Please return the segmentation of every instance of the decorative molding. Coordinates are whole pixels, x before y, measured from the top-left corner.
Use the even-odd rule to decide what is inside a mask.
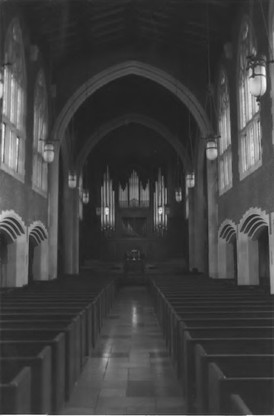
[[[76,164],[77,168],[77,172],[80,172],[83,166],[88,155],[97,143],[110,132],[120,127],[129,123],[134,123],[142,125],[147,127],[155,131],[169,143],[175,150],[179,156],[186,170],[188,169],[189,163],[188,159],[186,157],[186,152],[184,147],[180,141],[172,134],[170,130],[163,125],[157,121],[151,118],[138,113],[127,113],[122,116],[112,120],[99,127],[88,139],[85,145],[82,149],[78,157]],[[62,149],[63,152],[63,146]]]
[[[37,245],[48,238],[48,232],[46,228],[42,222],[38,220],[39,221],[34,221],[28,228],[28,236],[34,238],[34,241],[35,239]]]
[[[11,241],[15,241],[18,237],[22,235],[26,235],[26,230],[27,230],[24,222],[22,218],[13,210],[5,210],[7,211],[2,211],[0,214],[0,232],[1,230],[8,235],[11,240]]]
[[[237,227],[236,223],[229,219],[225,219],[221,224],[219,228],[218,234],[218,238],[221,238],[225,240],[229,243],[230,243],[233,236],[237,237]]]
[[[56,120],[52,133],[53,140],[64,140],[66,129],[73,115],[88,97],[107,84],[113,81],[124,77],[128,75],[136,75],[151,80],[164,87],[183,103],[185,104],[195,119],[200,129],[202,136],[206,137],[208,133],[211,129],[209,120],[204,109],[192,92],[177,79],[166,72],[158,68],[140,61],[130,60],[111,66],[106,69],[101,71],[93,76],[85,82],[72,94],[63,107]]]

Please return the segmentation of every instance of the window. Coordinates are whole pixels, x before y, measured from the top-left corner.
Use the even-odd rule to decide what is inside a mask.
[[[254,35],[250,24],[246,18],[242,25],[240,34],[239,55],[239,139],[240,171],[240,178],[243,178],[261,165],[262,154],[261,147],[261,135],[260,116],[259,105],[255,98],[250,94],[248,86],[248,74],[246,69],[247,65],[247,56],[257,53],[256,49]]]
[[[18,21],[14,20],[10,26],[7,35],[4,58],[4,84],[3,105],[1,143],[1,168],[16,176],[20,177],[24,176],[25,166],[25,97],[25,70],[24,51],[20,27]]]
[[[34,115],[33,138],[33,183],[34,187],[46,193],[47,189],[47,164],[43,158],[43,148],[45,141],[47,137],[48,129],[48,116],[47,97],[45,79],[44,75],[42,71],[40,71],[37,77],[34,93]]]
[[[220,75],[218,89],[219,104],[218,107],[218,118],[220,138],[219,143],[219,157],[218,161],[219,173],[219,192],[222,193],[231,188],[232,184],[232,163],[231,140],[231,135],[230,112],[230,102],[228,88],[228,83],[226,74],[224,70],[222,70]]]

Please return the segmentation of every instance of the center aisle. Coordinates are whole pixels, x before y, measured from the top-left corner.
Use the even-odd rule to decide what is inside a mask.
[[[180,386],[166,348],[149,295],[146,288],[142,286],[128,286],[120,289],[110,314],[104,321],[103,327],[95,348],[88,360],[70,398],[62,413],[67,414],[161,414],[185,414],[185,408]]]

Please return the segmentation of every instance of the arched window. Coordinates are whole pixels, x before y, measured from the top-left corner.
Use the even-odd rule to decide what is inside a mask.
[[[239,146],[240,178],[243,178],[261,165],[262,154],[261,147],[261,135],[260,114],[258,102],[256,100],[249,91],[248,85],[247,56],[254,54],[256,55],[256,47],[254,35],[250,22],[246,18],[243,22],[240,33],[239,46],[238,66],[239,74],[238,94],[239,106]]]
[[[224,70],[221,70],[219,81],[218,90],[218,118],[220,138],[219,143],[219,157],[218,161],[219,171],[219,192],[222,193],[224,192],[232,186],[232,163],[231,140],[231,133],[230,110],[230,101],[228,87],[228,83],[227,76]]]
[[[34,93],[34,115],[33,138],[33,183],[34,187],[46,193],[47,189],[47,164],[43,158],[43,148],[45,141],[47,137],[48,129],[48,114],[47,95],[45,79],[42,69],[38,74],[36,81]]]
[[[11,24],[8,31],[5,44],[4,59],[4,84],[3,107],[2,121],[1,144],[1,168],[16,176],[23,177],[25,170],[25,125],[26,103],[26,85],[25,66],[24,49],[21,30],[18,20],[15,19]]]
[[[269,37],[270,41],[271,49],[272,52],[270,56],[270,60],[274,59],[273,58],[274,44],[274,2],[269,2],[269,25],[268,23],[269,29]],[[272,101],[271,99],[272,105],[272,143],[274,146],[274,122],[273,124],[274,118],[274,101],[273,96],[274,98],[274,70],[273,65],[270,65],[270,69],[271,89],[271,95]]]

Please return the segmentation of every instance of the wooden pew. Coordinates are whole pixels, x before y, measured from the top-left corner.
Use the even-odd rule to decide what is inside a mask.
[[[17,341],[19,342],[23,340],[33,341],[37,340],[48,341],[52,340],[62,333],[61,331],[48,329],[41,330],[37,329],[26,329],[22,330],[14,329],[6,329],[0,331],[0,339],[7,341]],[[73,352],[73,348],[71,344],[73,345],[73,341],[70,334],[69,336],[65,336],[65,355],[64,353],[65,361],[65,386],[66,398],[68,399],[69,397],[75,382],[74,361]]]
[[[166,318],[162,319],[163,325],[163,333],[166,340],[167,347],[171,350],[171,346],[170,343],[173,337],[172,331],[178,330],[177,326],[179,321],[183,320],[186,313],[191,313],[193,312],[202,314],[204,313],[213,312],[222,314],[234,312],[235,313],[239,312],[239,314],[245,312],[270,312],[274,313],[274,306],[273,302],[270,302],[263,304],[258,305],[253,303],[245,303],[231,302],[225,305],[223,304],[212,304],[209,300],[207,303],[194,305],[191,304],[177,307],[173,306],[174,307],[169,306],[169,307],[165,313],[165,317]]]
[[[237,394],[231,394],[229,397],[229,410],[230,408],[229,414],[234,415],[248,415],[252,414],[251,410],[248,408],[246,404],[241,397]]]
[[[240,374],[248,375],[257,373],[265,376],[273,374],[274,368],[274,355],[273,346],[268,344],[268,353],[265,352],[266,350],[265,346],[255,348],[254,345],[248,345],[244,350],[242,345],[238,343],[230,344],[229,347],[225,344],[217,349],[216,347],[204,347],[198,343],[195,348],[195,378],[190,389],[196,392],[196,401],[197,411],[202,414],[208,412],[208,397],[207,393],[208,383],[208,363],[214,361],[222,368],[221,362],[225,365],[230,363],[232,368],[236,367]],[[252,374],[248,366],[252,366]]]
[[[75,322],[76,326],[76,333],[79,334],[80,332],[81,348],[81,366],[85,361],[85,357],[89,355],[92,345],[91,335],[92,327],[88,332],[85,326],[87,325],[86,321],[82,319],[81,313],[76,315],[73,313],[54,313],[50,312],[46,313],[41,311],[30,313],[32,312],[20,313],[0,312],[0,323],[8,321],[14,322],[15,321],[40,321],[59,322],[66,323]]]
[[[181,317],[173,324],[174,326],[170,332],[170,353],[175,363],[179,360],[178,353],[179,355],[181,340],[180,336],[181,334],[181,325],[185,328],[192,327],[190,328],[201,327],[199,328],[208,327],[232,327],[230,328],[237,327],[266,327],[274,325],[274,317],[250,317],[247,311],[246,317],[235,317],[205,318],[207,317],[199,318],[189,318]]]
[[[92,312],[93,314],[92,304],[84,306],[80,304],[70,304],[70,302],[67,302],[62,305],[57,300],[54,302],[50,301],[38,302],[27,302],[26,300],[21,304],[16,303],[12,304],[6,301],[1,304],[0,315],[5,314],[24,314],[33,313],[50,314],[48,315],[57,314],[73,314],[75,317],[80,316],[81,334],[81,350],[82,352],[81,361],[84,361],[84,357],[88,354],[93,343],[93,335],[92,331],[93,319]]]
[[[1,369],[0,376],[0,414],[31,414],[31,371],[30,367],[15,366],[11,367],[4,364]]]
[[[0,340],[0,353],[1,357],[8,357],[12,358],[20,356],[27,356],[32,354],[36,351],[42,349],[50,345],[52,354],[52,370],[51,368],[52,378],[51,382],[52,388],[52,410],[56,413],[62,409],[65,399],[65,337],[63,333],[61,333],[52,340],[36,340],[28,341],[24,340],[20,341],[16,340],[12,341],[6,341]]]
[[[27,367],[31,367],[31,413],[36,414],[51,414],[53,409],[52,408],[52,365],[51,346],[46,346],[39,350],[34,352],[33,355],[29,354],[24,356],[20,351],[16,357],[10,357],[9,353],[5,357],[3,353],[0,358],[0,366],[2,372],[4,368],[13,368],[17,369]]]
[[[172,350],[176,351],[176,355],[175,359],[178,364],[178,372],[180,375],[181,365],[181,359],[182,355],[181,353],[183,346],[183,336],[186,326],[184,323],[184,315],[185,311],[188,313],[196,312],[196,310],[193,306],[189,308],[186,308],[184,312],[179,316],[174,327],[170,332],[169,337],[173,337],[169,340],[169,344],[170,353]],[[232,310],[237,313],[239,307],[231,306],[231,310],[226,308],[228,307],[216,309],[215,312],[225,313]],[[208,307],[204,307],[198,312],[205,313],[211,310],[210,305],[206,306]],[[273,306],[269,306],[269,307],[262,310],[265,312],[272,313]],[[253,309],[244,307],[241,309],[247,314]],[[201,330],[205,326],[204,322],[201,326]],[[254,322],[254,326],[260,326],[260,324],[256,325]],[[220,321],[220,327],[222,327],[222,323]],[[208,327],[211,325],[205,325]],[[171,343],[175,344],[171,346]]]
[[[253,414],[273,414],[274,410],[273,393],[274,380],[273,373],[273,368],[271,369],[272,376],[240,376],[235,375],[235,369],[228,368],[222,365],[222,369],[214,362],[210,362],[208,372],[209,372],[208,385],[209,409],[209,414],[229,414],[230,408],[230,398],[231,394],[237,394],[241,397]]]
[[[195,352],[193,347],[195,344],[195,340],[204,338],[207,339],[230,339],[234,338],[245,339],[249,339],[248,343],[251,339],[258,338],[264,339],[265,338],[272,339],[274,327],[264,327],[266,328],[255,327],[213,328],[207,327],[209,328],[186,328],[183,332],[183,341],[181,353],[182,354],[182,358],[179,364],[181,365],[180,374],[183,374],[182,378],[183,390],[187,398],[191,397],[191,385],[193,384],[192,380],[195,375]]]
[[[70,376],[76,381],[80,374],[82,361],[81,360],[81,345],[80,322],[79,317],[74,318],[71,320],[40,320],[36,319],[20,320],[2,320],[0,315],[0,335],[2,330],[39,330],[37,331],[46,330],[54,330],[60,332],[64,332],[66,339],[66,354],[69,358],[69,372]]]

